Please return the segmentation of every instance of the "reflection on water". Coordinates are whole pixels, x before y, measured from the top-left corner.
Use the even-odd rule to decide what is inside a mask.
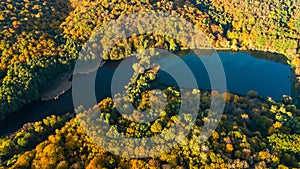
[[[248,91],[253,90],[257,91],[260,96],[267,97],[269,96],[276,100],[280,100],[283,95],[291,95],[291,69],[289,65],[285,64],[278,63],[266,60],[252,57],[246,53],[242,52],[237,52],[233,54],[229,52],[220,52],[219,55],[220,59],[222,62],[226,77],[227,87],[228,91],[235,93],[245,95]],[[210,90],[211,86],[209,77],[205,67],[202,61],[204,61],[206,66],[213,67],[215,59],[208,57],[202,56],[201,60],[196,57],[192,54],[189,54],[181,58],[184,60],[184,61],[190,68],[194,74],[200,89],[206,89]],[[160,81],[169,85],[176,85],[175,81],[169,76],[164,72],[160,72]],[[170,66],[178,67],[180,63],[173,62],[169,57],[166,63]]]

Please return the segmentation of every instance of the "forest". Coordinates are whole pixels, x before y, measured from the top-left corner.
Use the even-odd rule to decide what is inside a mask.
[[[246,1],[230,4],[214,1],[190,1],[140,1],[125,2],[111,1],[67,1],[53,0],[44,2],[40,0],[30,1],[21,1],[7,0],[1,2],[1,26],[0,31],[1,43],[0,47],[1,59],[0,67],[1,71],[0,102],[0,119],[4,119],[7,114],[18,110],[28,103],[39,98],[45,89],[45,84],[54,77],[71,70],[83,44],[87,41],[96,27],[101,27],[110,20],[138,12],[150,10],[163,12],[174,16],[178,15],[189,21],[206,34],[215,48],[225,48],[235,50],[258,50],[274,52],[284,54],[295,68],[298,75],[299,55],[299,13],[298,2],[273,2]],[[134,51],[151,47],[156,47],[174,51],[178,51],[186,48],[185,44],[174,39],[160,35],[135,35],[120,41],[105,55],[103,59],[118,60],[124,58]],[[228,10],[235,8],[241,9],[245,8],[255,10],[242,15],[242,10]],[[264,13],[266,7],[270,12]],[[48,19],[41,19],[44,15]],[[279,13],[280,10],[285,12]]]
[[[114,102],[111,98],[106,98],[89,110],[77,109],[80,113],[75,118],[68,114],[62,117],[56,116],[47,117],[41,121],[26,125],[19,131],[0,140],[1,146],[1,156],[3,168],[124,168],[280,168],[299,167],[300,147],[298,143],[300,136],[300,122],[299,118],[300,112],[289,98],[278,103],[270,98],[266,99],[258,96],[256,92],[251,91],[245,96],[239,96],[235,94],[225,93],[224,97],[226,104],[225,111],[217,128],[209,139],[202,143],[198,142],[203,124],[215,119],[207,117],[210,111],[210,103],[212,96],[216,91],[211,92],[207,91],[194,90],[188,95],[200,95],[201,103],[195,125],[199,127],[191,131],[182,143],[163,153],[158,156],[143,158],[133,158],[118,156],[106,151],[109,146],[114,148],[119,143],[109,142],[104,148],[95,143],[101,139],[97,133],[103,133],[115,138],[110,131],[114,129],[126,136],[140,138],[153,136],[165,131],[177,122],[184,123],[190,121],[187,113],[181,120],[177,113],[180,106],[180,93],[176,87],[161,87],[162,91],[166,94],[168,102],[164,112],[151,112],[149,116],[159,113],[163,114],[155,121],[140,124],[126,119],[119,114],[116,108],[117,102],[121,102],[126,106],[126,100],[130,100],[129,104],[133,104],[139,110],[149,107],[149,89],[157,88],[157,84],[150,83],[157,77],[151,71],[136,74],[137,81],[143,79],[144,83],[129,82],[127,90],[130,97],[122,96]],[[100,121],[109,124],[110,128],[101,128],[97,125],[91,125]],[[146,150],[136,147],[135,153],[141,153]],[[141,118],[142,114],[135,114],[133,118]],[[175,137],[171,132],[167,137],[171,139]],[[122,151],[117,148],[116,151]],[[95,135],[94,131],[98,131]]]
[[[300,0],[260,0],[235,0],[231,1],[217,0],[178,0],[174,1],[158,0],[132,0],[128,1],[110,0],[1,0],[0,6],[0,122],[5,120],[6,116],[20,110],[26,105],[40,98],[43,92],[47,89],[49,81],[65,72],[73,70],[76,59],[85,59],[78,56],[83,46],[89,39],[95,29],[104,25],[111,20],[121,18],[134,13],[153,11],[166,13],[170,15],[184,18],[193,24],[207,36],[213,46],[217,49],[253,51],[262,51],[285,55],[295,72],[300,77]],[[244,96],[226,93],[226,103],[225,112],[217,129],[205,143],[200,145],[196,143],[193,136],[198,133],[191,133],[184,145],[180,145],[157,157],[141,159],[133,159],[116,156],[106,151],[103,147],[99,147],[84,131],[84,126],[80,126],[80,119],[93,120],[83,116],[74,117],[71,113],[61,116],[51,116],[37,122],[25,124],[21,129],[0,139],[0,168],[152,168],[279,168],[300,167],[300,112],[296,105],[289,99],[278,101],[262,98],[253,91]],[[170,87],[163,90],[172,101],[165,116],[143,126],[127,121],[120,117],[115,108],[115,103],[109,98],[102,100],[94,109],[82,111],[86,114],[98,109],[103,112],[107,123],[120,127],[123,134],[128,136],[135,137],[151,136],[161,132],[166,128],[170,127],[176,118],[176,104],[181,101],[177,98],[178,89]],[[102,58],[106,60],[118,60],[123,59],[135,51],[156,47],[175,52],[188,49],[187,44],[164,35],[148,34],[137,34],[131,37],[116,42],[112,39],[105,39],[111,43],[115,43],[114,47]],[[134,84],[131,89],[131,102],[138,108],[147,110],[149,93],[142,90],[152,87],[146,84],[155,79],[155,75],[146,73],[139,76],[146,86]],[[206,115],[209,111],[210,91],[201,91],[201,102],[206,104],[201,105],[196,125],[201,126],[207,119]],[[295,87],[300,92],[300,82]]]

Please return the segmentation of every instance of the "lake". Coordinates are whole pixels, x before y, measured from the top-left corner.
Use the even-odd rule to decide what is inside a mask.
[[[257,94],[264,97],[271,97],[275,100],[281,100],[283,95],[291,95],[292,88],[291,81],[291,69],[290,67],[283,58],[282,63],[278,63],[271,61],[263,59],[256,58],[244,52],[239,52],[233,53],[229,52],[219,52],[219,56],[222,63],[226,79],[227,89],[229,92],[236,93],[241,95],[245,95],[248,91],[253,90],[259,93]],[[211,90],[211,86],[208,74],[205,67],[201,61],[201,60],[196,57],[195,58],[193,54],[189,54],[181,58],[189,67],[193,73],[200,89]],[[172,86],[176,85],[175,81],[166,73],[162,72],[159,77],[162,81]],[[201,59],[205,60],[206,66],[210,66],[213,67],[215,59],[211,59],[208,57],[204,57]],[[166,63],[175,67],[181,66],[177,63],[173,63],[171,59],[167,58]]]
[[[218,52],[224,69],[228,91],[242,95],[245,95],[250,90],[256,90],[260,96],[267,97],[269,96],[276,100],[280,100],[283,95],[291,95],[292,88],[291,69],[287,63],[285,58],[276,59],[283,62],[280,63],[258,58],[260,57],[254,57],[244,52],[237,52],[233,53],[226,51],[228,52]],[[38,100],[26,106],[18,112],[12,113],[0,124],[0,136],[16,131],[23,126],[23,124],[30,122],[38,121],[52,114],[60,115],[69,112],[73,112],[72,90],[69,90],[57,99],[44,102]],[[97,101],[110,96],[112,77],[116,68],[122,61],[109,61],[97,71],[96,89]],[[192,54],[188,54],[180,58],[184,61],[184,62],[191,70],[200,89],[211,89],[208,74],[202,62]],[[174,86],[178,84],[166,72],[160,71],[158,80],[163,83]],[[170,66],[175,68],[178,66],[178,62],[172,60],[172,58],[168,58],[160,61],[167,63]],[[209,62],[209,56],[202,59],[208,59],[206,63],[213,67],[214,65],[213,61]],[[261,58],[265,58],[265,54],[261,53]],[[128,66],[124,70],[129,70],[132,68]],[[186,75],[183,74],[182,77]]]

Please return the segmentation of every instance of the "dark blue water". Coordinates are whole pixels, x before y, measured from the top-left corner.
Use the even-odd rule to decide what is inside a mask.
[[[230,52],[219,52],[219,57],[223,66],[224,71],[226,79],[227,89],[228,91],[239,94],[244,95],[251,90],[257,91],[260,96],[267,97],[271,97],[276,100],[280,100],[283,95],[291,95],[291,67],[287,64],[283,64],[270,61],[253,57],[246,53],[242,52],[237,52],[233,54]],[[205,56],[203,56],[199,59],[192,54],[189,54],[181,58],[189,67],[193,73],[200,89],[212,89],[208,73],[206,69],[202,60],[204,61],[206,66],[217,67],[217,64],[214,63],[216,59]],[[177,84],[166,72],[161,72],[159,79],[163,82],[169,85],[175,85]],[[168,66],[179,67],[181,63],[173,62],[171,58],[169,58],[163,62],[168,64]],[[214,77],[214,72],[210,74]],[[185,76],[184,74],[181,76]]]

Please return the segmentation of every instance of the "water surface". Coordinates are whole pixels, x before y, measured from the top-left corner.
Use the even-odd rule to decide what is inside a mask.
[[[257,91],[260,96],[267,97],[271,97],[276,100],[280,100],[283,95],[291,95],[292,86],[291,83],[291,70],[290,65],[275,62],[257,58],[255,58],[244,52],[238,52],[234,53],[228,52],[219,52],[219,57],[222,63],[226,79],[227,89],[228,91],[242,95],[245,95],[248,91],[252,90]],[[194,75],[200,89],[212,90],[210,81],[205,65],[207,66],[214,67],[216,58],[212,59],[206,56],[201,56],[200,55],[201,59],[197,58],[194,54],[189,54],[181,58],[189,67],[192,71]],[[169,76],[165,72],[161,72],[159,77],[161,81],[170,85],[176,85],[175,81]],[[173,62],[169,57],[165,62],[170,66],[179,67],[181,63]],[[213,71],[211,76],[215,75]],[[206,65],[203,64],[202,59]],[[182,76],[186,76],[183,73]]]

